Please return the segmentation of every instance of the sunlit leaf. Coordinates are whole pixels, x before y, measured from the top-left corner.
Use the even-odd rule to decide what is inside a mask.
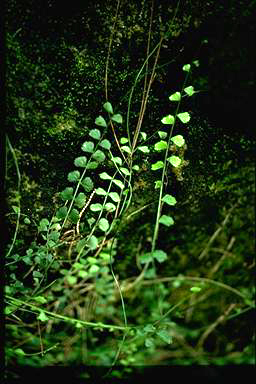
[[[175,120],[173,115],[169,115],[164,117],[161,119],[161,122],[164,124],[173,124]]]
[[[94,143],[90,141],[87,141],[83,143],[81,149],[86,152],[92,153],[94,149]]]
[[[185,93],[189,96],[191,96],[195,93],[194,88],[193,86],[189,86],[189,87],[184,88]]]
[[[117,123],[122,124],[122,116],[120,114],[116,114],[112,116],[111,119],[112,120],[116,122]]]
[[[157,151],[161,151],[166,149],[167,147],[167,142],[162,140],[158,142],[154,145],[154,149]]]
[[[174,196],[167,194],[162,198],[162,201],[166,203],[171,206],[175,205],[177,202],[176,198]]]
[[[90,129],[89,136],[97,140],[99,140],[101,136],[101,132],[97,129],[92,129],[91,131]],[[104,118],[103,120],[105,121]]]
[[[170,157],[166,159],[171,163],[172,166],[177,167],[181,164],[181,159],[178,157],[173,155]]]
[[[110,102],[106,102],[106,104],[105,102],[103,106],[104,108],[108,113],[113,114],[113,110],[112,106]]]
[[[97,150],[93,153],[92,158],[95,160],[99,162],[104,162],[104,161],[106,157],[104,153],[100,150]]]
[[[149,153],[150,151],[148,147],[149,146],[139,146],[138,149],[139,150],[144,153]]]
[[[111,180],[112,178],[110,175],[105,172],[104,172],[99,175],[101,179],[106,180]]]
[[[176,92],[170,96],[169,99],[169,100],[174,101],[179,101],[181,98],[181,93],[180,92]]]
[[[109,228],[109,223],[107,219],[103,218],[102,217],[99,221],[99,227],[102,231],[106,232]]]
[[[77,170],[73,171],[68,173],[68,181],[73,182],[77,182],[79,180],[80,176],[80,172]]]
[[[111,148],[111,144],[109,140],[105,139],[101,141],[99,145],[103,148],[109,150]]]
[[[95,124],[99,126],[106,127],[107,127],[107,124],[105,120],[102,116],[98,116],[95,120]],[[90,136],[96,139],[99,139],[99,137],[93,137],[91,134]],[[90,132],[92,132],[91,130]]]
[[[107,194],[107,193],[104,189],[99,187],[99,188],[96,189],[95,192],[97,195],[103,195],[103,196]]]
[[[80,156],[82,157],[77,157],[74,161],[75,166],[80,167],[86,167],[87,159],[85,156]]]
[[[160,223],[168,227],[174,224],[174,221],[172,217],[166,215],[162,215],[159,220],[159,224]]]
[[[163,161],[157,161],[157,162],[151,165],[151,170],[156,170],[160,169],[164,167],[164,165]]]
[[[188,112],[182,112],[184,113],[180,113],[176,116],[184,123],[186,123],[190,121],[190,116]]]
[[[183,69],[183,71],[189,72],[191,67],[191,65],[189,64],[185,64],[187,65],[184,65],[182,69]]]
[[[103,207],[100,203],[95,203],[97,204],[91,204],[90,206],[90,210],[94,212],[100,211],[104,208]]]
[[[173,137],[172,136],[171,140],[173,143],[179,147],[182,147],[185,143],[185,141],[182,135],[177,135]]]

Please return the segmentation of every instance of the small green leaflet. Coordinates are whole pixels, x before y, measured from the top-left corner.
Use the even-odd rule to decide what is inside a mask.
[[[139,146],[138,149],[139,150],[144,153],[149,153],[150,151],[148,147],[149,146]]]
[[[99,175],[101,179],[106,180],[110,180],[113,178],[105,172],[104,172]]]
[[[139,259],[142,264],[144,264],[150,262],[153,258],[153,257],[151,252],[146,252],[148,253],[145,253],[139,256]]]
[[[79,180],[80,176],[80,172],[76,170],[77,171],[75,171],[68,173],[68,181],[73,182],[75,182]]]
[[[125,153],[126,152],[130,154],[131,152],[131,151],[130,147],[126,146],[121,146],[121,151],[122,149]]]
[[[101,134],[99,130],[97,129],[92,129],[91,131],[90,129],[89,136],[97,140],[99,140],[101,136]],[[104,118],[103,120],[105,121]]]
[[[143,140],[146,140],[147,136],[148,135],[144,132],[140,132],[141,135]]]
[[[129,176],[130,174],[129,170],[126,168],[120,168],[120,171],[125,175]]]
[[[66,187],[60,194],[61,198],[64,200],[72,200],[73,196],[73,188],[71,187]]]
[[[87,167],[85,168],[90,169],[96,169],[98,167],[99,163],[96,161],[90,161],[87,165]]]
[[[105,139],[101,141],[99,145],[103,148],[109,150],[111,148],[111,144],[109,140]]]
[[[185,141],[182,135],[177,135],[173,137],[172,136],[171,140],[173,143],[179,147],[182,147],[185,143]]]
[[[160,169],[164,167],[164,165],[163,161],[157,161],[157,162],[151,165],[151,170],[156,170]]]
[[[98,244],[98,238],[97,240],[96,236],[92,235],[89,239],[88,241],[88,245],[91,250],[95,250],[97,248]]]
[[[159,224],[160,223],[168,227],[174,224],[174,221],[172,217],[166,215],[162,215],[159,220]]]
[[[161,188],[162,182],[161,180],[157,180],[156,182],[155,180],[155,187],[153,188],[157,189]]]
[[[94,148],[94,143],[90,141],[87,141],[83,143],[81,149],[86,152],[92,153]]]
[[[94,274],[98,272],[100,268],[98,265],[92,265],[89,270],[90,275],[91,274]]]
[[[104,161],[106,157],[104,153],[100,150],[96,150],[92,156],[93,159],[99,162],[104,162]]]
[[[91,204],[90,206],[90,210],[94,212],[100,211],[104,208],[103,207],[101,204],[97,203],[95,204]]]
[[[45,322],[49,320],[48,316],[42,311],[41,311],[39,315],[38,314],[37,319],[43,322]]]
[[[125,187],[123,183],[119,180],[117,179],[113,179],[113,183],[115,184],[122,189]]]
[[[189,87],[184,88],[184,90],[188,96],[191,96],[195,93],[194,88],[193,86],[189,86]]]
[[[114,202],[119,202],[120,200],[120,196],[115,192],[110,192],[109,195]]]
[[[111,158],[112,162],[114,162],[116,164],[122,165],[122,159],[119,157],[113,157]]]
[[[169,99],[171,101],[179,101],[181,99],[181,95],[180,92],[176,92],[170,96]]]
[[[190,121],[190,116],[188,112],[182,112],[184,113],[180,113],[176,116],[184,123],[186,123]]]
[[[93,189],[94,185],[94,184],[91,178],[89,177],[85,177],[81,183],[81,184],[84,188],[86,192],[90,192]]]
[[[87,159],[85,156],[80,156],[82,157],[77,157],[74,161],[75,166],[80,167],[86,167]]]
[[[95,120],[95,124],[99,126],[106,127],[107,127],[107,124],[105,120],[102,116],[98,116]],[[92,137],[96,139],[97,138],[90,135]]]
[[[116,114],[112,116],[111,119],[112,120],[116,122],[117,123],[122,124],[122,116],[120,114]]]
[[[167,142],[162,140],[158,142],[154,145],[154,149],[157,151],[161,151],[166,149],[167,147]]]
[[[106,232],[109,228],[109,223],[107,219],[103,218],[99,220],[99,228],[104,232]]]
[[[162,201],[166,203],[171,206],[175,205],[177,202],[176,198],[174,196],[167,194],[162,198]]]
[[[59,219],[62,219],[66,217],[67,213],[67,207],[65,206],[63,206],[59,208],[56,213],[56,217]]]
[[[150,348],[154,346],[154,340],[151,338],[146,338],[145,342],[145,346],[148,348]]]
[[[153,257],[160,263],[164,262],[168,258],[166,253],[164,251],[160,250],[155,250],[153,253]]]
[[[85,204],[86,200],[86,195],[84,193],[80,192],[77,197],[76,196],[75,202],[78,207],[78,208],[82,208]]]
[[[181,159],[179,157],[172,155],[174,156],[172,156],[166,159],[171,163],[172,166],[177,167],[181,164]]]
[[[201,291],[201,288],[196,286],[192,287],[190,289],[191,292],[196,293],[197,293]]]
[[[99,188],[96,189],[95,192],[97,195],[102,195],[103,196],[107,195],[107,193],[104,189],[99,187]]]
[[[66,275],[67,282],[71,285],[75,285],[77,282],[77,277],[75,276],[68,275],[67,277]]]
[[[173,124],[175,120],[173,115],[169,115],[164,117],[161,119],[161,122],[164,124]]]
[[[184,65],[182,69],[183,69],[183,71],[189,72],[191,67],[191,65],[189,64],[185,64],[187,65]]]
[[[172,340],[170,332],[169,332],[165,330],[158,330],[160,331],[156,331],[156,333],[159,337],[161,339],[168,344],[171,344]]]
[[[112,106],[110,102],[105,102],[107,103],[104,103],[103,107],[108,113],[113,114],[113,110]]]
[[[167,137],[167,133],[163,131],[158,131],[158,136],[159,134],[160,139],[165,139]]]
[[[120,138],[120,143],[123,144],[129,143],[127,142],[129,141],[128,138],[124,137],[123,137]]]
[[[108,202],[109,203],[106,203],[104,207],[106,210],[107,211],[112,212],[116,210],[116,206],[112,203]]]

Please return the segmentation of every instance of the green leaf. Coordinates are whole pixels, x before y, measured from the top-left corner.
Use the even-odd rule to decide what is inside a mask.
[[[191,65],[189,64],[185,64],[187,65],[184,65],[182,69],[183,69],[183,71],[189,72],[191,67]]]
[[[163,124],[173,124],[175,120],[173,115],[168,115],[164,117],[163,117],[161,121]]]
[[[42,311],[41,311],[39,315],[38,314],[37,319],[43,322],[45,322],[49,320],[48,316]]]
[[[161,188],[162,184],[162,181],[161,180],[157,180],[156,182],[155,180],[155,187],[153,188],[157,189]]]
[[[107,192],[102,188],[97,188],[95,191],[96,194],[99,195],[103,195],[103,196],[107,195]]]
[[[181,159],[178,157],[174,155],[173,155],[170,157],[166,159],[171,163],[172,166],[177,167],[181,164]]]
[[[116,210],[116,206],[112,203],[108,202],[109,203],[106,203],[104,207],[107,211],[112,212]]]
[[[87,169],[96,169],[98,166],[100,164],[96,161],[90,161],[87,165]]]
[[[182,147],[185,143],[185,141],[182,135],[177,135],[173,137],[172,136],[171,140],[173,143],[179,147]]]
[[[48,219],[43,219],[41,220],[40,221],[39,226],[39,230],[40,232],[44,232],[48,230],[49,223]]]
[[[144,153],[149,153],[150,151],[148,147],[149,146],[139,146],[138,149],[139,150]]]
[[[94,143],[90,141],[87,141],[83,143],[81,149],[86,152],[92,153],[94,149]]]
[[[90,129],[89,136],[97,140],[99,140],[101,136],[101,132],[97,129],[92,129],[91,131]],[[105,121],[104,118],[103,120]]]
[[[151,165],[151,170],[156,170],[160,169],[164,167],[164,165],[163,161],[157,161],[157,162]]]
[[[94,185],[94,184],[91,178],[89,177],[85,177],[81,183],[81,184],[85,190],[86,192],[90,192],[93,189]]]
[[[80,192],[77,197],[76,196],[75,202],[78,207],[78,208],[82,208],[85,205],[86,201],[86,195],[84,193]]]
[[[18,214],[20,211],[20,207],[16,206],[12,206],[12,207],[14,211],[14,212]]]
[[[119,180],[117,179],[113,179],[113,183],[115,184],[122,189],[125,187],[123,183]]]
[[[89,239],[88,241],[88,245],[91,250],[95,250],[97,248],[98,244],[98,238],[97,240],[96,236],[92,235]]]
[[[160,340],[161,339],[168,344],[171,344],[172,340],[172,338],[170,332],[169,332],[165,330],[160,330],[155,333],[159,336]]]
[[[103,148],[109,150],[111,148],[111,144],[109,140],[105,139],[101,141],[99,145]]]
[[[154,149],[157,151],[161,151],[166,149],[167,147],[167,142],[162,140],[158,142],[154,145]]]
[[[115,192],[110,192],[109,195],[114,202],[119,202],[120,200],[120,196]]]
[[[147,324],[147,325],[143,327],[143,333],[146,333],[155,332],[156,329],[155,326],[154,326],[151,324]]]
[[[26,355],[25,354],[25,352],[20,348],[18,348],[14,350],[15,354],[22,356]]]
[[[110,175],[105,172],[104,172],[100,174],[99,173],[100,178],[104,180],[111,180],[112,178]]]
[[[145,253],[139,256],[139,261],[143,264],[147,263],[153,260],[153,256],[151,252],[146,252],[148,253]]]
[[[112,116],[111,119],[112,120],[116,122],[117,123],[122,124],[122,116],[120,114],[116,114]]]
[[[188,112],[182,112],[184,113],[180,113],[176,116],[184,123],[186,123],[190,121],[190,116]]]
[[[95,120],[95,124],[99,126],[106,127],[107,127],[107,124],[105,120],[102,116],[98,116]],[[89,135],[94,138],[97,139],[99,139],[98,135],[97,137],[93,137],[90,133],[93,131],[90,131]]]
[[[175,205],[177,202],[176,198],[174,196],[167,194],[162,198],[162,201],[166,203],[171,206]]]
[[[97,204],[91,204],[90,206],[90,210],[94,212],[100,211],[104,208],[103,207],[100,203],[95,203]]]
[[[193,86],[189,86],[185,88],[184,89],[185,93],[189,96],[191,96],[195,93],[194,88]]]
[[[68,275],[67,277],[66,275],[67,282],[71,285],[75,285],[77,282],[77,277],[75,276]]]
[[[121,146],[121,150],[130,154],[131,152],[131,151],[130,147],[126,146]]]
[[[154,340],[151,338],[146,338],[145,342],[145,346],[148,348],[154,347]]]
[[[167,137],[167,133],[163,131],[158,131],[158,136],[159,134],[160,139],[165,139]]]
[[[79,214],[78,210],[77,210],[73,208],[70,213],[69,216],[70,220],[74,223],[78,223],[77,222],[79,219]]]
[[[124,174],[128,176],[130,175],[130,173],[128,169],[126,168],[120,168],[120,171]]]
[[[180,92],[176,92],[172,94],[169,98],[170,101],[180,101],[181,97],[181,93]]]
[[[88,272],[83,270],[79,270],[78,272],[78,276],[83,279],[87,277],[88,276]]]
[[[140,169],[138,165],[134,165],[132,168],[133,170],[138,171],[140,170],[138,169]]]
[[[80,172],[76,170],[74,171],[73,171],[69,173],[68,174],[68,181],[73,182],[77,182],[79,180],[80,176]]]
[[[104,162],[104,161],[106,157],[104,153],[100,150],[97,150],[92,156],[93,159],[99,162]]]
[[[122,159],[119,157],[112,157],[111,161],[112,159],[112,162],[116,163],[114,164],[122,165]]]
[[[67,210],[68,211],[66,206],[63,206],[59,208],[56,213],[56,217],[59,219],[62,219],[66,217],[67,214]]]
[[[158,262],[161,263],[168,259],[167,255],[164,251],[160,250],[156,250],[153,252],[153,256],[156,260],[157,259]]]
[[[99,228],[104,232],[106,232],[109,228],[109,223],[107,219],[103,218],[99,220]]]
[[[196,293],[200,292],[202,288],[195,286],[193,287],[191,287],[190,290],[191,292]]]
[[[47,301],[45,297],[41,296],[36,296],[38,297],[33,297],[32,299],[37,302],[41,304],[43,304],[47,303]]]
[[[107,103],[104,103],[103,107],[108,113],[113,114],[113,110],[112,106],[110,102],[105,102]]]
[[[172,217],[166,215],[162,215],[159,220],[159,224],[160,223],[168,227],[174,224],[174,221]]]
[[[86,167],[87,159],[85,156],[80,156],[82,157],[77,157],[74,161],[75,166],[80,167]]]
[[[24,218],[24,223],[26,224],[30,224],[31,222],[29,218],[27,217]]]
[[[95,274],[99,271],[100,267],[97,265],[92,265],[89,270],[90,275],[91,274]]]
[[[125,144],[128,143],[129,139],[128,141],[128,138],[124,137],[121,137],[120,142],[121,144]]]
[[[140,132],[141,135],[143,140],[146,140],[147,137],[147,133],[143,132]]]
[[[88,258],[87,256],[87,262],[88,260],[89,264],[94,265],[92,264],[97,264],[98,262],[97,258],[89,256]]]

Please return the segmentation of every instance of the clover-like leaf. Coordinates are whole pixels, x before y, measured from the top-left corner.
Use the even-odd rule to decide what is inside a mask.
[[[122,159],[119,157],[113,157],[111,158],[112,162],[116,163],[114,164],[122,165]]]
[[[86,192],[90,192],[93,189],[94,185],[94,184],[91,178],[90,177],[86,177],[82,180],[81,184],[85,190]]]
[[[73,182],[77,182],[79,180],[80,176],[80,172],[77,170],[73,171],[68,173],[68,181]]]
[[[74,162],[75,166],[80,167],[86,167],[87,162],[87,158],[85,156],[81,156],[76,158],[75,158]]]
[[[138,149],[139,150],[144,153],[149,153],[150,151],[148,147],[149,146],[139,146]]]
[[[147,136],[147,133],[145,132],[140,132],[141,135],[143,140],[146,140]]]
[[[169,98],[170,101],[179,101],[181,98],[181,94],[180,92],[176,92],[172,94]]]
[[[95,160],[99,162],[104,162],[104,161],[106,157],[104,153],[105,152],[100,151],[102,150],[97,150],[93,153],[92,158]]]
[[[107,211],[112,212],[116,210],[116,206],[112,203],[108,202],[109,203],[106,203],[104,207]]]
[[[99,173],[101,174],[99,175],[101,179],[106,180],[111,180],[112,178],[108,173],[104,172],[103,173]]]
[[[97,129],[92,129],[91,131],[90,129],[89,136],[97,140],[99,140],[101,136],[101,132]]]
[[[123,144],[129,143],[127,142],[129,141],[128,138],[124,137],[123,137],[120,138],[120,143]]]
[[[111,119],[112,120],[116,122],[117,123],[122,124],[122,116],[120,114],[116,114],[112,116]]]
[[[202,288],[200,287],[194,286],[190,288],[190,291],[194,293],[196,293],[200,292]]]
[[[154,145],[154,149],[157,151],[161,151],[166,149],[167,147],[167,142],[163,140],[162,140],[158,142]]]
[[[109,150],[111,148],[111,144],[109,140],[105,139],[101,141],[99,145],[103,148]]]
[[[162,181],[160,180],[156,180],[155,183],[155,187],[153,188],[157,189],[161,188],[162,184]]]
[[[183,71],[189,72],[191,67],[191,65],[189,64],[185,64],[187,65],[184,65],[182,69],[183,69]]]
[[[103,218],[102,217],[99,221],[99,228],[104,232],[106,232],[109,228],[109,223],[107,219]]]
[[[149,262],[153,260],[153,256],[151,252],[147,252],[139,256],[139,260],[141,264],[144,264]]]
[[[110,192],[109,195],[114,202],[119,202],[120,200],[120,196],[115,192]]]
[[[155,250],[153,253],[153,257],[160,263],[164,262],[168,258],[166,253],[164,251],[160,250]]]
[[[190,121],[190,116],[188,112],[182,112],[184,113],[179,113],[177,116],[184,124]]]
[[[171,140],[173,143],[179,147],[182,147],[185,143],[185,141],[182,135],[177,135],[173,137],[172,136]]]
[[[161,122],[164,124],[173,124],[175,120],[173,115],[169,115],[164,117],[161,119]]]
[[[43,322],[45,322],[49,320],[49,317],[44,313],[46,312],[41,311],[39,315],[38,314],[37,319]]]
[[[73,188],[71,187],[66,187],[60,194],[61,198],[64,200],[72,200],[73,196]]]
[[[177,202],[176,198],[174,196],[167,194],[162,198],[162,201],[166,203],[171,206],[175,205]]]
[[[113,183],[115,184],[122,189],[125,187],[123,183],[121,183],[123,182],[117,179],[113,179]]]
[[[78,210],[73,208],[70,213],[69,215],[69,219],[74,223],[78,223],[77,222],[79,219],[79,214]]]
[[[113,110],[112,106],[110,102],[106,102],[106,104],[105,102],[103,106],[104,108],[108,113],[113,114]]]
[[[86,195],[84,193],[80,192],[77,197],[76,196],[75,202],[78,207],[78,208],[82,208],[85,205],[86,201]]]
[[[160,330],[156,331],[156,333],[159,337],[161,339],[168,344],[171,344],[172,340],[171,333],[166,330]]]
[[[86,168],[89,169],[95,169],[99,166],[99,162],[95,161],[89,161]]]
[[[102,196],[107,195],[107,193],[104,189],[99,187],[99,188],[96,189],[95,192],[97,195],[104,195]]]
[[[158,131],[158,136],[159,134],[160,139],[165,139],[167,137],[167,133],[163,131]]]
[[[91,204],[90,206],[90,210],[94,212],[100,211],[104,208],[103,207],[101,204],[97,203],[95,204]]]
[[[168,227],[174,224],[174,221],[172,217],[166,215],[162,215],[159,220],[159,224],[160,223]]]
[[[125,175],[129,176],[130,174],[129,170],[126,168],[120,167],[120,171]]]
[[[156,170],[160,169],[164,167],[164,165],[163,161],[157,161],[157,162],[151,165],[151,170]]]
[[[121,150],[130,154],[131,154],[131,150],[130,147],[126,146],[121,146]]]
[[[99,126],[106,127],[107,127],[107,124],[105,120],[102,116],[98,116],[95,120],[95,124]]]
[[[83,143],[81,149],[86,152],[92,153],[94,149],[94,143],[90,141],[87,141]]]
[[[67,213],[67,207],[65,206],[63,206],[59,208],[56,213],[56,217],[59,219],[62,219],[66,217]]]
[[[184,89],[185,93],[189,96],[191,96],[195,93],[194,88],[193,86],[189,86],[185,88]]]
[[[96,236],[92,235],[89,239],[88,241],[88,245],[91,250],[95,250],[97,248],[98,244],[98,238],[97,240]]]
[[[166,159],[171,163],[172,166],[177,167],[181,164],[181,159],[177,156],[173,155],[170,157]]]

